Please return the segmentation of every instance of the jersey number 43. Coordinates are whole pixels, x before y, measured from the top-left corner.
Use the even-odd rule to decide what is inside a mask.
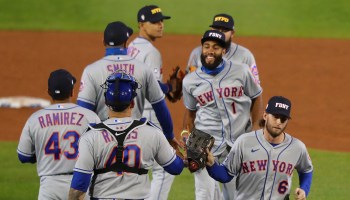
[[[54,158],[54,160],[60,160],[62,152],[62,150],[60,147],[60,142],[63,142],[66,140],[70,142],[70,148],[68,149],[64,149],[63,154],[67,159],[76,159],[78,155],[78,143],[80,135],[75,131],[67,131],[67,132],[63,134],[63,139],[64,141],[60,141],[60,139],[59,132],[53,132],[46,144],[44,149],[45,153],[45,155],[52,155]]]

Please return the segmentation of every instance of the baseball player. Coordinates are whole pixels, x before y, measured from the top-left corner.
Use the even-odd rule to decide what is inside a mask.
[[[248,67],[244,64],[227,60],[224,58],[226,45],[225,36],[222,32],[215,30],[208,30],[204,34],[201,40],[202,46],[201,60],[202,66],[197,68],[194,72],[186,75],[183,81],[183,95],[185,110],[183,129],[181,135],[184,136],[194,127],[211,135],[215,138],[215,142],[212,151],[214,155],[217,159],[223,158],[233,144],[240,135],[250,130],[252,125],[250,119],[252,115],[253,122],[260,121],[254,118],[260,112],[260,107],[254,103],[257,99],[261,98],[262,88],[256,82],[254,77]],[[207,173],[205,169],[194,172],[195,177],[196,199],[216,199],[221,198],[218,196],[214,197],[216,183]]]
[[[133,57],[140,61],[145,63],[154,74],[164,93],[170,92],[172,88],[170,84],[162,83],[163,76],[162,71],[162,58],[160,53],[156,47],[152,43],[157,39],[163,37],[164,24],[163,20],[170,19],[170,16],[164,16],[161,9],[155,5],[148,5],[150,6],[145,6],[140,9],[137,16],[138,22],[139,32],[139,36],[134,39],[128,46],[128,54]],[[168,194],[171,188],[172,183],[175,177],[165,172],[163,168],[156,163],[152,170],[152,174],[151,195],[149,199],[160,200],[164,200],[168,199]],[[159,126],[155,113],[150,103],[146,101],[143,116],[150,120],[158,126]]]
[[[217,30],[225,34],[226,42],[226,52],[223,57],[227,59],[227,60],[231,60],[247,64],[251,71],[254,76],[256,82],[260,84],[259,73],[256,64],[254,56],[249,49],[246,48],[233,42],[232,39],[235,33],[234,25],[234,21],[231,15],[225,14],[218,14],[214,16],[212,24],[210,26],[213,30]],[[188,64],[186,70],[187,73],[194,71],[198,67],[202,66],[200,57],[201,53],[201,45],[192,50]]]
[[[118,21],[108,24],[104,32],[104,42],[106,49],[105,57],[87,66],[84,70],[82,76],[80,89],[77,100],[78,105],[80,105],[96,112],[101,119],[104,120],[108,118],[108,109],[104,102],[103,90],[100,86],[106,79],[109,75],[118,70],[122,70],[136,77],[141,82],[142,87],[138,92],[133,111],[132,116],[136,118],[141,118],[146,98],[154,110],[162,128],[168,140],[172,142],[176,145],[178,143],[173,134],[173,126],[171,116],[168,108],[164,100],[165,96],[157,82],[152,71],[143,63],[127,55],[126,43],[128,39],[134,31],[123,23]]]
[[[234,23],[234,19],[230,15],[222,13],[214,16],[212,23],[210,26],[212,30],[217,30],[225,34],[226,52],[223,57],[228,60],[229,60],[246,64],[245,66],[249,67],[255,79],[256,83],[260,84],[259,74],[258,70],[254,56],[249,49],[237,44],[232,41],[235,33]],[[201,55],[201,45],[192,50],[186,70],[186,73],[192,72],[198,67],[202,66],[200,55]],[[258,109],[262,112],[253,112],[250,114],[256,114],[256,116],[253,116],[252,119],[256,119],[258,121],[253,122],[253,130],[259,129],[259,119],[262,114],[263,106],[263,102],[261,98],[255,100],[256,107],[261,107]],[[233,195],[232,190],[228,189],[234,187],[234,185],[229,185],[228,183],[223,186],[223,194],[226,199],[232,199]],[[231,183],[234,184],[234,181]],[[225,187],[228,186],[228,188]]]
[[[48,82],[48,92],[52,99],[52,105],[38,111],[31,115],[24,127],[19,142],[17,150],[19,160],[23,163],[37,163],[37,171],[40,178],[40,187],[38,199],[67,199],[74,166],[78,157],[78,141],[81,135],[88,127],[88,123],[99,123],[101,119],[93,112],[70,102],[73,93],[73,89],[76,79],[67,71],[62,69],[51,72]]]
[[[289,199],[289,196],[292,184],[292,175],[295,168],[298,172],[300,183],[299,187],[294,191],[296,199],[304,200],[309,193],[312,179],[313,166],[305,145],[304,143],[285,132],[284,132],[290,119],[291,103],[287,98],[280,96],[274,96],[269,100],[261,122],[263,129],[251,132],[240,136],[233,146],[228,156],[222,165],[217,164],[214,160],[212,153],[208,152],[207,170],[211,177],[221,182],[227,182],[237,175],[236,196],[236,200],[255,199],[271,199],[278,200]]]
[[[144,118],[138,120],[131,118],[131,110],[134,105],[134,98],[139,94],[135,91],[141,87],[133,76],[123,73],[115,73],[108,77],[104,86],[105,90],[105,102],[109,109],[109,119],[101,123],[91,127],[81,138],[79,144],[79,150],[80,154],[74,170],[69,199],[80,199],[85,195],[91,179],[90,192],[91,199],[144,199],[149,196],[150,186],[148,171],[156,160],[167,172],[176,175],[180,174],[184,165],[182,159],[176,155],[174,150],[167,141],[162,132],[162,131]]]

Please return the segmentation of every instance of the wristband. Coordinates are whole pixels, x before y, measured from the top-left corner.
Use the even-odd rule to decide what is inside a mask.
[[[189,136],[189,131],[187,130],[183,130],[180,135],[181,135],[182,138],[184,134],[188,134]]]

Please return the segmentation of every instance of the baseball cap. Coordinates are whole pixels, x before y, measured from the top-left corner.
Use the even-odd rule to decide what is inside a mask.
[[[201,40],[201,44],[203,44],[205,41],[212,40],[216,41],[221,47],[225,47],[226,45],[225,38],[225,34],[217,30],[209,30],[205,32]]]
[[[149,6],[145,6],[139,10],[137,17],[138,22],[147,22],[145,21],[154,22],[158,22],[165,19],[169,19],[172,17],[168,16],[165,16],[163,15],[161,10],[158,6],[154,5],[147,5]]]
[[[132,34],[133,34],[133,30],[122,22],[118,21],[114,22],[109,23],[105,29],[104,34],[104,43],[110,46],[117,46],[122,44],[127,41]]]
[[[70,96],[73,89],[75,82],[76,84],[76,79],[71,73],[64,69],[59,69],[52,72],[51,73],[48,80],[48,90],[50,95],[53,99],[62,100],[67,98]]]
[[[291,107],[291,103],[290,100],[282,96],[274,96],[270,98],[266,107],[266,113],[268,113],[278,115],[282,115],[286,117],[290,118]]]
[[[213,21],[211,26],[210,24],[210,27],[215,28],[225,28],[231,30],[235,29],[234,28],[234,22],[233,17],[227,14],[218,14],[214,16]]]

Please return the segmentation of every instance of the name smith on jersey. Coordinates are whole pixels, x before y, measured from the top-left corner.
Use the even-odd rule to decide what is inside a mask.
[[[134,75],[134,68],[135,68],[134,64],[126,63],[114,63],[106,66],[107,70],[108,71],[113,73],[114,72],[118,70],[122,70],[127,72],[125,73],[128,73],[132,75]]]

